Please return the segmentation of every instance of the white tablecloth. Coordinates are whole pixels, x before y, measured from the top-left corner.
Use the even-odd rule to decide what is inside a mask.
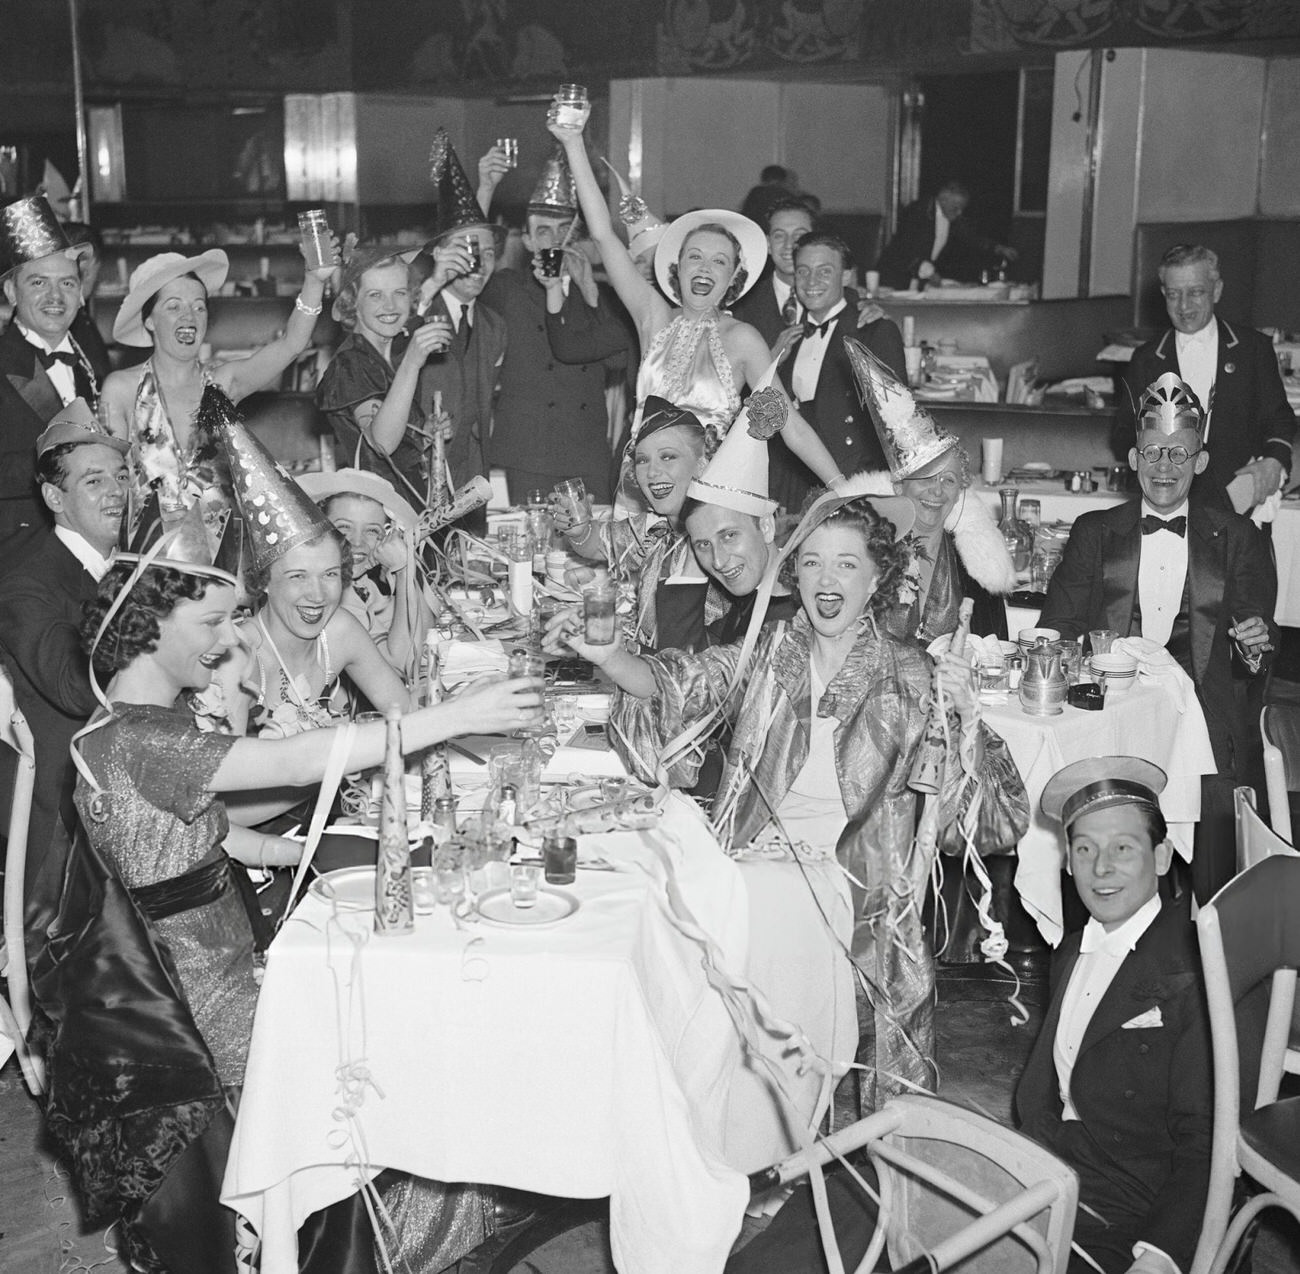
[[[1184,858],[1191,858],[1192,829],[1200,814],[1200,777],[1214,770],[1200,706],[1193,695],[1180,711],[1178,696],[1161,680],[1142,680],[1125,695],[1109,697],[1104,710],[1096,712],[1066,706],[1058,717],[1042,717],[1027,715],[1013,698],[1006,706],[986,705],[983,710],[985,722],[1005,740],[1024,780],[1032,812],[1030,828],[1020,843],[1015,884],[1022,901],[1048,944],[1057,945],[1063,935],[1060,878],[1064,850],[1061,828],[1044,820],[1038,803],[1048,779],[1066,764],[1092,756],[1137,755],[1162,766],[1170,778],[1160,801],[1175,845]]]
[[[370,912],[332,917],[325,904],[308,897],[273,944],[256,1018],[243,1095],[223,1189],[223,1201],[247,1216],[264,1239],[263,1274],[287,1274],[296,1269],[296,1229],[311,1212],[349,1195],[357,1186],[357,1164],[397,1167],[433,1179],[490,1183],[570,1197],[611,1196],[612,1253],[624,1274],[712,1274],[722,1267],[749,1197],[743,1170],[724,1161],[729,1121],[740,1114],[730,1092],[740,1056],[735,1029],[703,972],[699,950],[668,919],[662,885],[665,855],[698,922],[717,940],[730,967],[747,971],[751,905],[741,868],[717,849],[697,808],[674,796],[657,831],[584,838],[583,842],[630,868],[612,874],[580,870],[574,890],[582,905],[572,919],[545,930],[456,929],[445,909],[418,919],[410,936],[375,937]],[[353,1123],[339,1118],[348,1107],[339,1069],[358,1079]],[[778,1159],[786,1150],[778,1138],[759,1162]]]

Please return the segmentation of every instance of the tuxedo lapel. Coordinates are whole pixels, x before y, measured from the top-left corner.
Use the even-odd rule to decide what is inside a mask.
[[[1117,510],[1107,526],[1103,557],[1104,569],[1101,580],[1102,596],[1106,626],[1125,636],[1130,635],[1138,585],[1138,574],[1141,550],[1140,515],[1140,501],[1132,501]]]
[[[37,357],[35,348],[19,332],[15,323],[11,323],[0,339],[0,367],[11,386],[33,412],[41,426],[59,412],[63,406],[62,399]]]
[[[1054,974],[1054,990],[1041,1028],[1036,1038],[1024,1071],[1021,1088],[1017,1095],[1017,1103],[1032,1107],[1044,1107],[1054,1110],[1060,1110],[1059,1087],[1054,1058],[1054,1048],[1065,992],[1079,956],[1077,936],[1074,940],[1074,950],[1068,955],[1063,955]]]
[[[1204,681],[1216,632],[1219,625],[1226,586],[1222,526],[1209,510],[1194,502],[1188,502],[1188,591],[1192,670],[1195,682],[1199,685]]]

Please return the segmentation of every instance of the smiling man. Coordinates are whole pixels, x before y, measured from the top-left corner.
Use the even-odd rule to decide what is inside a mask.
[[[1063,1158],[1079,1175],[1081,1200],[1074,1240],[1106,1274],[1176,1274],[1190,1269],[1208,1189],[1212,1111],[1208,1015],[1195,936],[1186,897],[1161,903],[1159,881],[1169,870],[1172,852],[1158,798],[1167,780],[1162,769],[1140,758],[1121,756],[1085,759],[1063,768],[1046,784],[1041,801],[1044,816],[1065,826],[1068,869],[1090,917],[1082,933],[1069,936],[1053,960],[1052,993],[1044,1024],[1021,1077],[1014,1104],[1022,1130]],[[1092,1268],[1075,1258],[1070,1270]]]
[[[25,888],[26,931],[34,939],[54,915],[70,828],[76,825],[71,795],[75,776],[67,748],[96,705],[79,636],[83,602],[93,600],[116,543],[126,502],[128,443],[100,431],[86,401],[78,399],[57,414],[34,449],[41,496],[54,519],[54,530],[43,534],[34,550],[0,582],[0,653],[13,678],[16,701],[32,729],[36,752],[36,784],[28,842]]]
[[[1138,476],[1142,499],[1078,517],[1047,593],[1040,621],[1071,640],[1093,629],[1111,628],[1122,636],[1143,636],[1165,646],[1194,682],[1206,719],[1219,773],[1204,780],[1192,872],[1197,900],[1206,901],[1235,871],[1232,789],[1241,783],[1263,789],[1262,751],[1258,726],[1266,668],[1279,637],[1273,621],[1277,583],[1272,555],[1259,530],[1247,519],[1192,491],[1194,478],[1210,461],[1203,440],[1204,413],[1185,382],[1167,372],[1146,389],[1138,407],[1138,430],[1128,457]]]
[[[50,527],[48,515],[38,495],[34,468],[36,439],[61,409],[79,396],[95,407],[106,366],[96,367],[69,331],[82,306],[79,260],[87,245],[72,248],[43,196],[16,200],[0,210],[0,274],[6,299],[14,308],[14,319],[0,336],[0,574],[16,565]]]
[[[1112,447],[1121,456],[1129,445],[1138,400],[1146,386],[1165,372],[1176,372],[1189,386],[1207,417],[1205,433],[1210,457],[1197,487],[1223,501],[1225,490],[1236,477],[1247,479],[1235,487],[1237,511],[1247,511],[1274,494],[1291,467],[1296,418],[1288,403],[1271,340],[1256,330],[1218,318],[1215,311],[1224,289],[1216,254],[1202,245],[1179,244],[1165,253],[1157,272],[1171,328],[1135,351],[1125,378],[1128,390],[1119,401]]]

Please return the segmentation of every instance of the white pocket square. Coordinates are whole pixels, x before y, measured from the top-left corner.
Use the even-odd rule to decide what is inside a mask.
[[[1156,1006],[1123,1023],[1121,1029],[1140,1029],[1157,1028],[1163,1026],[1163,1018],[1160,1008]]]

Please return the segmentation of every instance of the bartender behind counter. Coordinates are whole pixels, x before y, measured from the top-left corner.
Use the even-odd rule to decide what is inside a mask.
[[[965,281],[978,280],[981,271],[1004,261],[1015,261],[1019,255],[1014,249],[985,237],[964,217],[971,198],[969,189],[963,182],[951,177],[941,185],[935,195],[912,203],[901,214],[897,230],[881,255],[878,266],[882,285],[897,289],[907,289],[915,278],[927,279],[937,276]]]

